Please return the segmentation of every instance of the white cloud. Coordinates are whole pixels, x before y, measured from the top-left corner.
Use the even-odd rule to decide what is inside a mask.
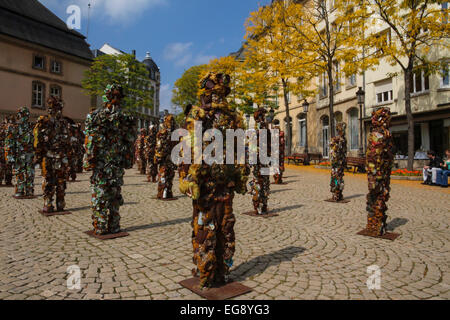
[[[199,56],[198,54],[194,60],[196,65],[197,64],[207,64],[212,60],[218,57],[214,56],[215,55],[207,55],[199,54]]]
[[[194,44],[191,42],[182,43],[184,42],[175,42],[167,45],[164,50],[163,55],[164,59],[168,61],[173,61],[174,65],[180,67],[185,67],[191,64],[195,64],[196,65],[209,63],[210,60],[217,57],[213,55],[206,55],[202,53],[194,54],[192,48]]]
[[[111,24],[124,23],[130,22],[145,11],[154,7],[168,4],[170,0],[65,0],[61,1],[51,0],[39,0],[51,9],[56,8],[65,10],[69,5],[78,5],[82,10],[83,17],[87,17],[87,12],[88,4],[91,3],[91,16],[93,19],[100,18],[109,20]]]

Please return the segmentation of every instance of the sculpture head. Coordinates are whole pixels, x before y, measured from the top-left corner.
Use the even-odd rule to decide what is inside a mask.
[[[391,117],[390,109],[385,107],[383,107],[373,111],[372,115],[371,124],[372,122],[372,127],[377,128],[384,128],[388,129],[390,127]]]
[[[204,77],[200,81],[200,93],[201,91],[200,99],[203,106],[208,106],[214,103],[219,103],[224,101],[226,97],[230,94],[231,90],[229,86],[230,84],[230,76],[222,73],[214,73],[210,72]]]
[[[47,99],[47,109],[50,116],[57,117],[62,117],[62,111],[64,106],[62,100],[59,99],[59,98],[52,96],[51,97]]]
[[[254,119],[256,123],[261,125],[266,123],[266,116],[267,110],[261,107],[254,112]]]
[[[337,124],[336,129],[337,132],[339,136],[345,136],[346,127],[347,125],[343,122],[341,122]]]
[[[108,85],[107,85],[104,91],[103,102],[107,104],[106,105],[107,108],[111,108],[113,106],[120,106],[121,100],[124,98],[123,89],[119,84],[110,84]]]
[[[165,128],[171,130],[175,129],[175,125],[176,125],[174,116],[170,114],[168,114],[164,117],[163,126]]]
[[[28,108],[27,107],[23,107],[21,108],[20,108],[17,114],[17,121],[20,123],[24,123],[28,122],[30,116],[30,112]]]

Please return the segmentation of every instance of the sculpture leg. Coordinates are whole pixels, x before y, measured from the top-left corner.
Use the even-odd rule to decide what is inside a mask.
[[[63,168],[56,171],[57,176],[56,197],[56,201],[57,211],[63,211],[66,205],[65,200],[66,179],[66,175],[65,174],[66,172],[65,168]]]
[[[232,203],[233,199],[231,195],[227,195],[223,202],[219,202],[217,206],[217,221],[218,227],[216,249],[217,270],[215,274],[215,284],[226,284],[228,273],[233,264],[233,258],[235,251],[235,239],[234,226],[236,220],[233,211]]]
[[[121,187],[119,186],[112,186],[109,191],[109,195],[111,198],[109,205],[108,226],[108,233],[116,233],[120,232],[120,215],[119,213],[120,207],[123,203],[123,199],[121,193]]]
[[[5,184],[8,185],[12,185],[12,179],[13,175],[12,164],[7,163],[5,167]]]
[[[107,225],[108,213],[108,209],[106,206],[106,195],[108,191],[104,185],[97,184],[92,182],[91,187],[92,198],[91,203],[93,213],[92,214],[94,232],[98,235],[106,234],[108,231]]]
[[[34,187],[35,171],[35,167],[33,162],[32,160],[27,163],[25,177],[25,186],[26,184],[25,194],[28,196],[33,196],[34,194]]]
[[[172,192],[173,184],[173,180],[175,176],[175,168],[171,163],[168,167],[168,169],[166,181],[166,187],[165,185],[166,193],[166,198],[173,198],[173,190]]]
[[[14,170],[16,177],[15,195],[18,196],[24,196],[26,192],[26,164],[18,161],[15,164],[15,170]]]
[[[53,204],[53,200],[55,192],[57,179],[56,178],[56,173],[53,167],[52,163],[48,163],[47,161],[43,161],[42,166],[42,173],[44,177],[44,180],[42,185],[44,201],[44,209],[42,210],[49,212],[53,212],[54,209]]]
[[[0,186],[3,182],[4,179],[5,181],[6,184],[5,174],[6,172],[6,163],[2,162],[0,162]]]

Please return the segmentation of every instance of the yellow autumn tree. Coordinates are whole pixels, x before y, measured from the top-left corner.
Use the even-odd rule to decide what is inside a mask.
[[[363,45],[371,50],[371,56],[379,60],[383,59],[393,66],[399,65],[404,81],[405,108],[408,126],[408,169],[413,170],[414,148],[414,120],[411,105],[411,96],[414,74],[419,72],[428,75],[435,73],[442,69],[443,64],[448,65],[450,26],[448,22],[449,11],[445,1],[437,0],[380,0],[362,1],[362,6],[360,0],[348,0],[357,10],[357,14],[366,17],[365,21],[367,28]],[[391,72],[391,76],[398,75]]]
[[[285,6],[289,6],[288,2],[282,1],[275,1],[271,5],[260,7],[257,11],[252,12],[246,23],[246,30],[247,52],[244,64],[246,69],[250,71],[249,76],[253,77],[253,84],[254,90],[273,90],[272,95],[278,96],[280,93],[284,100],[286,116],[286,139],[286,153],[289,155],[291,151],[292,137],[290,109],[290,103],[289,94],[308,96],[310,73],[307,61],[302,55],[302,43],[295,41],[293,34],[293,30],[284,23]],[[266,91],[256,96],[263,97],[269,93]],[[295,50],[296,54],[292,54]]]
[[[364,19],[351,3],[346,0],[308,0],[306,1],[278,1],[286,4],[280,7],[283,8],[283,22],[289,30],[293,42],[301,43],[302,49],[300,53],[303,60],[307,63],[313,75],[319,79],[318,93],[321,98],[327,98],[329,111],[331,137],[335,136],[334,105],[334,96],[341,86],[342,74],[352,75],[374,63],[369,58],[361,59],[361,42],[363,32],[362,23]],[[298,55],[299,51],[293,50],[290,55]]]

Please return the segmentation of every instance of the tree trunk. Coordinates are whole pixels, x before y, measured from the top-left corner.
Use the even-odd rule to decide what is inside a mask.
[[[408,130],[408,159],[407,170],[413,170],[415,150],[414,141],[414,121],[412,113],[411,104],[411,86],[413,75],[413,65],[411,62],[404,71],[405,91],[405,108],[407,120]]]
[[[286,155],[289,156],[291,155],[292,137],[291,123],[290,118],[289,105],[288,92],[287,81],[284,79],[282,79],[283,91],[285,105],[286,113],[287,132],[285,132],[286,136]]]
[[[330,134],[331,138],[335,137],[335,131],[334,110],[334,89],[333,78],[332,63],[330,63],[329,62],[327,74],[328,72],[329,90],[329,118],[330,124],[329,122]]]

